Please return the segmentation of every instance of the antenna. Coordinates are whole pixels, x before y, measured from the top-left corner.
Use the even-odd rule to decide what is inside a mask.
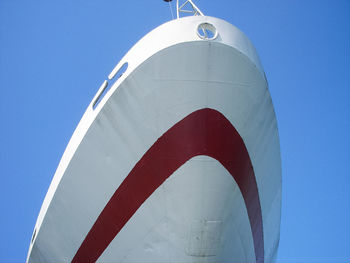
[[[189,14],[191,14],[194,16],[204,16],[204,15],[200,10],[193,2],[192,0],[177,0],[176,6],[177,12],[177,19],[179,19],[181,15],[185,16]],[[163,0],[166,2],[170,3],[172,0]]]

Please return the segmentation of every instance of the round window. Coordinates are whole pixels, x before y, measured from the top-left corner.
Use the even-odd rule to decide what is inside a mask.
[[[198,36],[202,39],[208,40],[212,40],[217,38],[218,33],[216,29],[212,24],[208,23],[201,23],[197,28],[197,32]]]

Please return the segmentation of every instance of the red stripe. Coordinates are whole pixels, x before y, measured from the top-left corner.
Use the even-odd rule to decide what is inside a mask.
[[[151,194],[170,176],[181,166],[192,157],[200,155],[207,155],[217,160],[230,172],[240,189],[246,206],[252,232],[257,263],[264,263],[264,250],[262,216],[257,185],[251,161],[243,140],[231,123],[219,112],[213,109],[205,108],[192,113],[177,123],[160,137],[144,155],[131,171],[113,195],[99,216],[75,255],[72,262],[95,262],[128,221]]]

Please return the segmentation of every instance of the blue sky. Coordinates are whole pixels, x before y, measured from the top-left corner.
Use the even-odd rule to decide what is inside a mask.
[[[38,0],[34,1],[0,0],[0,88],[1,94],[0,113],[2,119],[0,133],[1,150],[0,155],[1,178],[0,203],[0,262],[24,262],[34,225],[49,184],[69,139],[86,108],[102,82],[121,58],[143,35],[171,18],[168,4],[160,0],[147,1],[93,0]],[[350,0],[338,0],[304,1],[300,0],[196,0],[195,2],[205,14],[225,19],[245,32],[255,45],[265,70],[278,121],[280,135],[283,175],[283,195],[281,237],[278,262],[350,262],[350,174],[349,170],[350,158]]]

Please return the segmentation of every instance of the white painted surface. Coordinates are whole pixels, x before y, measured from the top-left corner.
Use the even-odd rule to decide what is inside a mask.
[[[255,258],[252,236],[245,234],[251,232],[247,213],[242,196],[236,183],[224,167],[217,161],[205,156],[198,156],[191,159],[176,171],[147,201],[136,213],[124,228],[113,241],[97,262],[141,262],[154,263],[167,262],[171,263],[186,262],[209,262],[232,263],[233,258],[238,262],[254,262]],[[215,231],[214,243],[207,243],[210,230]],[[204,232],[205,236],[196,240],[196,234]],[[220,226],[207,226],[214,222],[221,222]],[[204,258],[205,253],[211,254]],[[115,259],[118,254],[118,260]]]
[[[264,228],[265,252],[265,263],[274,258],[279,237],[281,191],[281,172],[278,134],[275,116],[263,71],[253,46],[239,30],[226,22],[216,18],[197,16],[171,21],[154,30],[137,43],[117,65],[111,76],[125,63],[129,63],[127,71],[115,83],[101,101],[96,109],[92,110],[93,99],[72,137],[60,163],[43,204],[35,227],[37,234],[29,249],[28,262],[45,262],[70,261],[111,196],[136,163],[149,148],[164,132],[193,111],[206,107],[218,110],[233,124],[244,140],[252,161],[260,194]],[[245,258],[244,262],[254,262],[255,257],[249,223],[242,197],[234,181],[220,164],[207,157],[196,157],[183,166],[146,201],[104,252],[99,261],[130,262],[185,262],[231,262],[233,253],[238,260]],[[192,228],[206,227],[204,221],[222,221],[222,232],[216,256],[206,257],[191,256],[197,248],[189,245]],[[196,32],[198,25],[204,22],[214,24],[219,36],[213,41],[200,40]],[[198,205],[204,195],[205,204]],[[180,207],[185,201],[188,206]],[[199,184],[204,188],[194,187]]]

